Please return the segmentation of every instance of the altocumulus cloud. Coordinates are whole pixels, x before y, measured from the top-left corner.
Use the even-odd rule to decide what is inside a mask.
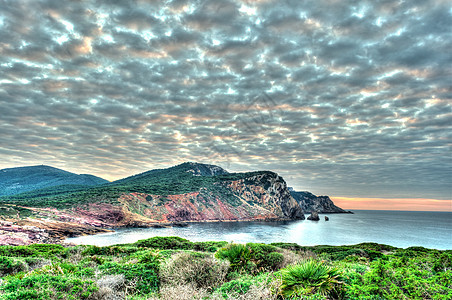
[[[76,172],[92,173],[112,180],[153,168],[170,166],[184,161],[196,161],[219,164],[233,171],[269,169],[279,172],[297,189],[340,196],[375,197],[415,197],[451,199],[451,168],[451,71],[452,11],[447,1],[238,1],[72,1],[46,0],[40,1],[0,0],[0,168],[44,163]]]

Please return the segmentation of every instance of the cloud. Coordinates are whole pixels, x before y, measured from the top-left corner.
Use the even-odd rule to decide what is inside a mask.
[[[366,1],[170,1],[164,2],[83,1],[64,4],[59,1],[46,0],[34,3],[27,1],[4,1],[0,3],[0,141],[1,168],[43,163],[81,173],[92,173],[112,180],[150,169],[165,167],[185,161],[199,161],[219,164],[233,171],[267,169],[279,172],[296,188],[316,193],[354,197],[416,197],[451,199],[450,126],[452,122],[450,76],[452,15],[445,1],[418,2]]]

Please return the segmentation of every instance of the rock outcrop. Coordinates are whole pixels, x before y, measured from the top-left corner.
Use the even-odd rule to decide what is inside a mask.
[[[343,209],[335,205],[331,199],[327,196],[317,196],[307,191],[299,192],[292,190],[290,192],[292,196],[298,203],[302,209],[303,213],[308,213],[312,211],[315,211],[319,213],[352,213]]]
[[[319,221],[320,219],[318,213],[316,211],[312,211],[310,216],[306,219],[314,221]]]

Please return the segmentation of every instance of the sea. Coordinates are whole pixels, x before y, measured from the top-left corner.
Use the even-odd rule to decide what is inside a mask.
[[[121,228],[109,233],[71,238],[65,240],[70,243],[103,246],[136,242],[136,241],[156,236],[178,236],[193,241],[224,241],[240,243],[253,242],[267,243],[278,242],[288,242],[306,246],[319,245],[350,245],[365,242],[374,242],[402,248],[417,246],[442,250],[452,250],[452,212],[387,211],[353,210],[354,214],[320,214],[320,221],[301,220],[295,221],[267,222],[210,222],[192,223],[187,227],[151,228]],[[328,216],[329,221],[325,221],[324,216]]]

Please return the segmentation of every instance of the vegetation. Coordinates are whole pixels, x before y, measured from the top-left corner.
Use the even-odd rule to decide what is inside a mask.
[[[290,266],[280,271],[282,281],[281,292],[284,297],[301,297],[304,295],[312,295],[316,294],[336,299],[341,298],[344,291],[342,287],[343,281],[343,275],[338,268],[329,266],[320,261],[310,259],[300,264]]]
[[[0,299],[174,299],[375,299],[452,299],[452,250],[442,251],[417,247],[402,249],[380,244],[368,243],[349,246],[324,246],[304,247],[296,244],[278,243],[270,245],[257,243],[239,244],[223,242],[193,242],[177,237],[156,237],[131,244],[118,245],[105,247],[87,246],[64,247],[60,245],[37,244],[26,246],[0,246]]]
[[[11,196],[0,197],[0,204],[4,203],[36,207],[51,207],[61,209],[73,207],[75,205],[79,206],[88,203],[96,202],[118,204],[118,198],[124,193],[129,193],[133,192],[167,196],[168,195],[180,194],[197,191],[204,187],[205,192],[215,195],[221,195],[233,204],[240,205],[235,196],[228,196],[229,190],[224,188],[221,183],[226,181],[242,179],[248,178],[252,176],[272,172],[263,171],[244,173],[227,174],[214,176],[194,176],[189,171],[194,167],[188,163],[184,163],[167,169],[161,169],[153,170],[110,183],[95,186],[65,185],[39,189]]]

